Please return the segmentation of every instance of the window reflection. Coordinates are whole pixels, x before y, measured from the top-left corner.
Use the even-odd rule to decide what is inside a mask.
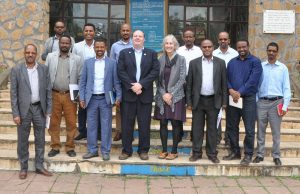
[[[87,10],[88,17],[108,17],[108,4],[90,4],[92,3],[88,4],[88,12]]]
[[[209,20],[212,21],[230,21],[230,8],[226,7],[210,7],[209,16]]]
[[[90,23],[94,24],[96,28],[95,35],[95,37],[106,38],[107,40],[107,29],[108,21],[105,19],[88,19],[87,22]]]
[[[125,5],[111,5],[111,18],[125,18]]]
[[[186,20],[202,21],[207,20],[207,8],[205,7],[186,7]]]
[[[184,18],[184,7],[182,6],[169,6],[169,19],[172,20],[183,20]]]
[[[84,17],[85,15],[85,4],[81,3],[66,3],[66,16],[80,17]]]

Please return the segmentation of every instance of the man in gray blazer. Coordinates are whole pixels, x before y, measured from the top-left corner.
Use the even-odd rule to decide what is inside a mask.
[[[216,147],[217,143],[217,118],[221,107],[226,108],[227,100],[227,87],[226,68],[225,61],[219,58],[212,56],[213,48],[213,42],[207,39],[202,41],[201,45],[201,49],[203,53],[203,56],[195,59],[190,62],[187,83],[187,103],[188,109],[192,110],[193,117],[192,119],[193,153],[189,160],[191,161],[195,161],[202,158],[202,145],[203,141],[205,120],[206,120],[206,152],[208,159],[215,163],[219,163],[219,159],[217,157]]]
[[[28,147],[29,149],[29,144],[28,140],[31,128],[31,122],[33,123],[35,142],[35,163],[36,173],[51,177],[53,175],[45,169],[43,165],[44,159],[45,133],[46,116],[50,116],[51,112],[51,94],[49,74],[48,67],[39,64],[35,61],[37,54],[37,47],[32,44],[27,44],[24,49],[25,63],[12,68],[11,75],[11,103],[13,118],[14,121],[17,125],[18,137],[18,146],[17,148],[18,158],[20,162],[20,168],[19,179],[26,179],[27,175],[29,154]]]
[[[60,135],[60,125],[62,117],[62,113],[64,113],[64,117],[66,121],[66,136],[65,150],[68,156],[72,157],[76,156],[74,140],[75,135],[77,130],[76,121],[77,104],[75,98],[72,102],[70,95],[69,84],[77,84],[78,86],[82,67],[82,62],[81,57],[75,54],[69,52],[71,47],[71,37],[68,35],[62,35],[59,40],[59,51],[51,53],[47,57],[45,65],[49,67],[49,71],[51,83],[52,95],[52,112],[49,130],[48,131],[51,137],[51,148],[52,148],[48,154],[49,157],[53,157],[59,153],[61,148]]]

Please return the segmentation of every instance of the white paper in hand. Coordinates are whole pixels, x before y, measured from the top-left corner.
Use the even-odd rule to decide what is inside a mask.
[[[217,125],[216,128],[217,126],[217,130],[219,126],[221,121],[223,112],[222,108],[221,108],[218,114],[217,121]]]
[[[234,107],[242,109],[243,107],[243,99],[240,97],[237,103],[234,102],[232,97],[233,96],[229,95],[229,105]]]
[[[47,115],[46,118],[46,128],[49,129],[50,125],[50,116]]]

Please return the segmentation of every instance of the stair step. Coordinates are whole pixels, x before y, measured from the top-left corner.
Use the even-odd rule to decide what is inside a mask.
[[[275,166],[270,157],[266,157],[263,162],[256,164],[251,163],[249,166],[241,166],[239,160],[229,161],[222,161],[218,164],[214,164],[204,156],[203,159],[193,162],[188,161],[189,156],[180,156],[176,159],[171,161],[156,159],[158,157],[150,156],[149,160],[145,161],[140,160],[136,154],[126,160],[122,161],[118,159],[118,155],[114,154],[111,154],[111,161],[103,161],[101,157],[98,157],[87,160],[83,160],[82,157],[83,153],[78,153],[76,157],[71,158],[64,154],[57,155],[56,157],[51,158],[45,157],[45,165],[47,169],[53,172],[71,172],[94,173],[121,175],[148,175],[171,176],[193,176],[197,175],[214,176],[300,176],[300,158],[281,158],[283,165],[279,167]],[[0,150],[0,168],[4,170],[19,170],[19,163],[17,159],[17,155],[15,150]],[[34,152],[30,152],[29,170],[34,170]]]
[[[281,157],[289,157],[291,158],[296,157],[300,157],[300,142],[281,142]],[[17,150],[17,136],[10,134],[2,134],[0,138],[0,150]],[[178,146],[178,153],[182,155],[190,155],[192,148],[192,143],[188,140],[183,140]],[[161,152],[162,148],[160,139],[151,139],[150,148],[149,154],[153,155],[157,155]],[[81,140],[79,141],[75,141],[75,151],[79,153],[85,153],[87,150],[87,140]],[[116,142],[112,142],[111,153],[114,154],[119,154],[122,148],[121,141]],[[217,147],[219,153],[218,156],[222,157],[228,154],[229,147],[224,145],[223,142]],[[266,145],[265,156],[270,158],[272,155],[272,141],[266,141]],[[51,150],[50,145],[50,135],[45,137],[46,142],[45,151],[47,154]],[[34,151],[34,136],[30,134],[29,141],[29,147],[30,151]],[[62,144],[61,153],[64,153],[64,146],[67,138],[63,135],[60,139]],[[133,142],[133,150],[137,152],[138,144],[138,137]],[[168,141],[168,148],[170,152],[171,150],[172,141],[170,138]],[[244,142],[240,141],[241,152],[243,153],[243,143]],[[203,153],[205,153],[205,140],[203,146]],[[100,141],[99,144],[100,149]],[[256,141],[255,144],[256,147]]]

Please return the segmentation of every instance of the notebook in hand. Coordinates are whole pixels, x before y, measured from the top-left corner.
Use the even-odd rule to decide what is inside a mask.
[[[283,103],[281,103],[277,105],[277,107],[278,115],[281,116],[283,111],[282,109],[283,107]],[[288,112],[288,109],[285,111]]]

